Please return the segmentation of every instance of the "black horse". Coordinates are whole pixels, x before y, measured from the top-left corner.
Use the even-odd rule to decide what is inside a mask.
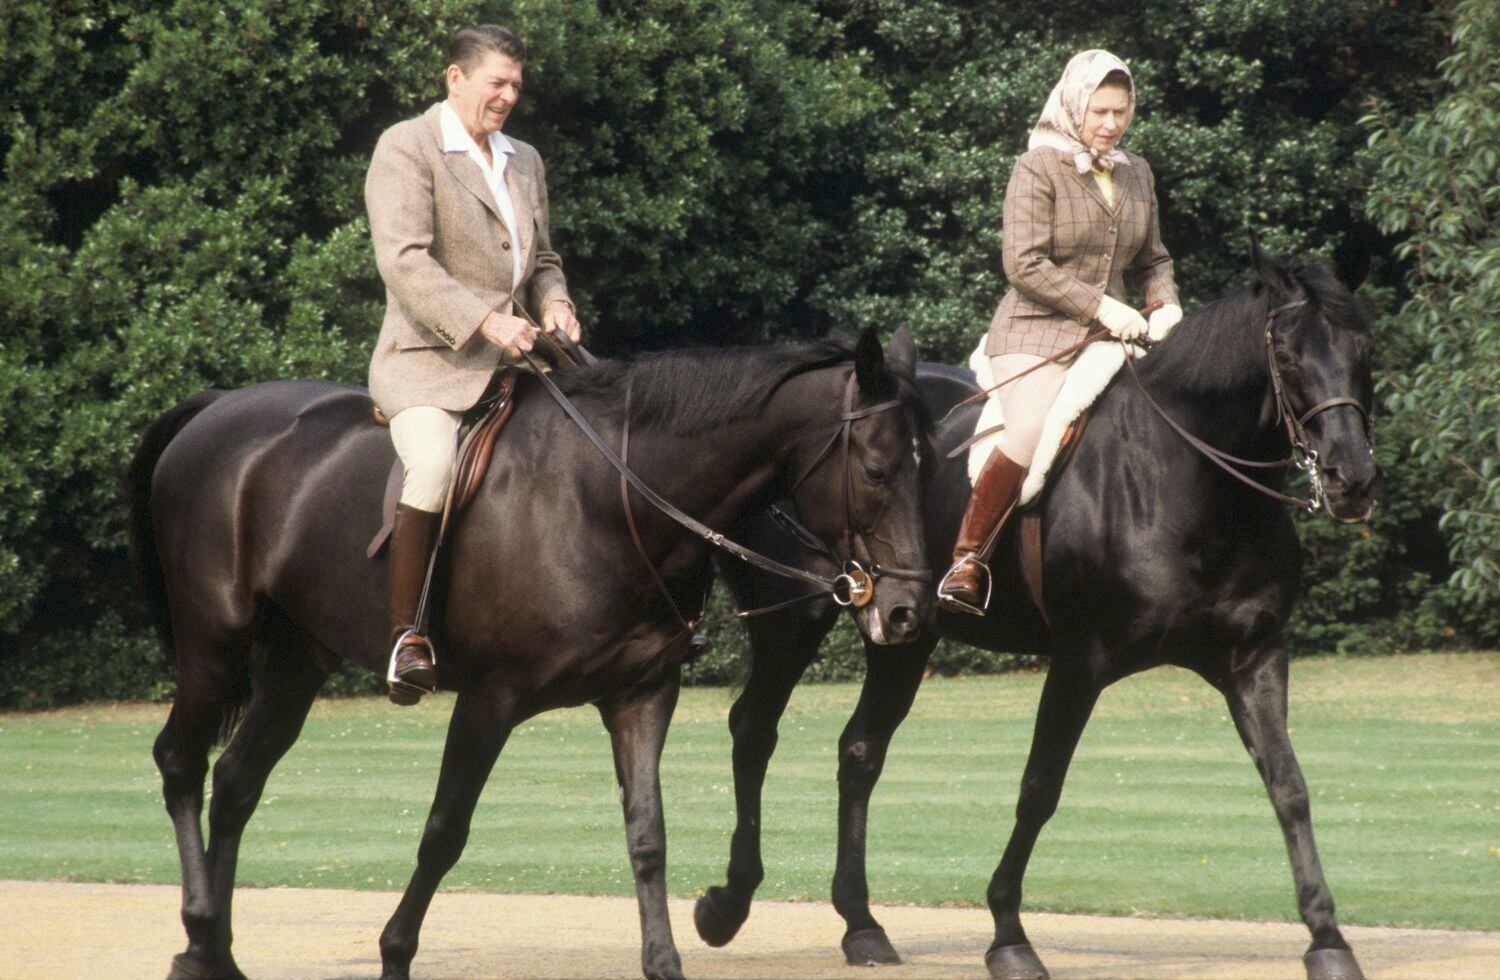
[[[174,976],[234,976],[230,914],[239,842],[271,769],[295,740],[315,694],[341,658],[380,673],[386,669],[385,561],[366,559],[364,549],[380,523],[381,496],[394,456],[389,436],[371,422],[371,402],[365,390],[317,382],[276,382],[231,392],[205,392],[177,405],[148,429],[131,469],[133,542],[149,603],[178,676],[174,705],[154,748],[180,853],[187,949],[173,960]],[[386,977],[407,977],[424,915],[440,880],[461,856],[478,796],[511,729],[530,716],[553,708],[593,703],[611,735],[642,922],[644,973],[655,978],[681,975],[667,913],[659,757],[676,698],[688,637],[627,534],[619,476],[540,388],[535,376],[517,385],[517,405],[481,490],[454,526],[444,553],[447,602],[433,624],[442,687],[457,692],[437,790],[406,893],[379,939]],[[655,491],[711,527],[725,528],[790,491],[815,532],[833,541],[850,531],[856,560],[914,569],[924,562],[915,442],[925,440],[925,411],[913,385],[915,349],[901,331],[888,359],[872,333],[857,343],[660,355],[629,365],[606,363],[559,373],[557,383],[604,438],[619,446],[630,391],[630,465]],[[711,582],[710,547],[634,497],[632,508],[645,549],[677,606],[695,613]],[[928,584],[890,577],[856,618],[875,640],[910,642],[931,609]],[[233,735],[215,766],[206,849],[200,819],[210,749]],[[844,428],[848,455],[820,450]]]
[[[986,959],[994,977],[1045,977],[1020,922],[1021,882],[1036,838],[1058,803],[1068,764],[1102,688],[1124,677],[1165,663],[1191,668],[1220,691],[1266,786],[1286,839],[1302,916],[1313,936],[1305,961],[1311,977],[1357,977],[1359,968],[1336,924],[1333,903],[1313,843],[1307,791],[1287,733],[1287,658],[1282,634],[1296,596],[1300,550],[1288,508],[1228,476],[1167,427],[1130,379],[1118,376],[1097,401],[1076,453],[1043,496],[1045,622],[1023,586],[1014,521],[996,550],[994,598],[984,619],[940,610],[933,628],[907,646],[867,647],[867,672],[860,700],[840,740],[838,853],[832,896],[848,927],[842,943],[850,963],[896,963],[900,960],[869,908],[864,859],[867,807],[892,734],[910,708],[929,655],[940,636],[987,649],[1048,654],[1050,661],[1010,842],[987,890],[996,933]],[[1328,512],[1338,521],[1363,520],[1372,505],[1377,477],[1368,428],[1370,324],[1346,285],[1322,262],[1277,263],[1253,244],[1257,282],[1193,312],[1139,364],[1140,381],[1172,417],[1217,447],[1249,460],[1287,459],[1289,436],[1278,420],[1269,358],[1274,358],[1288,401],[1298,415],[1348,397],[1307,420],[1307,434],[1321,460]],[[760,792],[786,700],[838,614],[830,604],[810,603],[749,622],[751,662],[744,690],[730,712],[738,816],[725,885],[710,888],[696,906],[696,928],[709,944],[727,944],[744,921],[763,872],[760,854]],[[926,538],[932,567],[944,568],[970,490],[963,457],[938,463],[926,495]],[[924,365],[918,381],[932,411],[940,414],[975,391],[969,372]],[[738,603],[760,605],[795,593],[794,587],[737,569],[725,569]],[[758,520],[741,534],[791,559],[799,549],[770,521]],[[978,405],[963,410],[935,438],[939,457],[974,429]],[[1268,486],[1280,487],[1283,477],[1259,473]]]

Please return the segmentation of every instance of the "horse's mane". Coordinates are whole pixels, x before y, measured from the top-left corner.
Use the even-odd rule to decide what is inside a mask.
[[[1188,313],[1166,341],[1141,361],[1142,375],[1167,388],[1209,394],[1227,394],[1267,380],[1267,364],[1263,330],[1272,301],[1272,291],[1258,282],[1237,289]],[[1338,330],[1347,330],[1368,338],[1370,325],[1356,299],[1324,260],[1299,256],[1286,267],[1287,274],[1301,287],[1317,311]]]
[[[552,377],[569,398],[595,398],[622,404],[628,381],[631,393],[630,424],[674,435],[695,436],[729,422],[758,414],[784,382],[809,371],[854,361],[854,344],[841,338],[830,338],[791,346],[716,348],[697,348],[644,354],[631,360],[603,360],[589,366],[556,372]],[[893,393],[917,413],[918,424],[926,428],[930,422],[914,385],[883,371]]]

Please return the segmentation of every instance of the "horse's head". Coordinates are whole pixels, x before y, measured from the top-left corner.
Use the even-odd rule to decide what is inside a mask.
[[[861,632],[874,643],[905,643],[915,639],[932,614],[932,583],[926,565],[920,473],[926,448],[927,414],[915,387],[916,348],[905,328],[896,332],[887,351],[872,330],[863,331],[856,346],[852,374],[832,370],[829,393],[837,392],[843,425],[837,434],[823,429],[802,440],[788,462],[789,477],[794,481],[792,496],[804,524],[873,578],[873,590],[867,599],[859,593],[862,573],[856,568],[842,586],[855,586],[853,615]]]
[[[1275,261],[1251,235],[1252,259],[1260,285],[1269,296],[1268,340],[1273,382],[1280,385],[1299,464],[1311,470],[1315,492],[1321,476],[1324,502],[1332,519],[1346,523],[1366,520],[1373,508],[1380,478],[1374,456],[1370,420],[1373,392],[1370,365],[1372,334],[1369,318],[1353,295],[1368,269],[1367,261],[1353,274],[1342,279],[1322,260],[1301,260],[1288,265]]]

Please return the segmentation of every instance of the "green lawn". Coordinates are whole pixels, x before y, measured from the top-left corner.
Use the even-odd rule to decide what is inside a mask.
[[[1291,725],[1310,788],[1323,861],[1344,922],[1500,930],[1500,653],[1294,661]],[[1027,908],[1059,911],[1296,920],[1293,887],[1275,817],[1216,693],[1187,672],[1165,669],[1132,678],[1106,692],[1075,760],[1061,808],[1041,838],[1027,883]],[[401,711],[373,699],[318,704],[300,741],[274,773],[243,849],[240,881],[245,884],[374,888],[404,887],[435,782],[449,698]],[[869,847],[873,901],[978,905],[1006,838],[1040,684],[1039,674],[927,681],[897,739],[873,803]],[[104,705],[0,719],[0,878],[175,883],[176,857],[149,750],[166,706]],[[468,850],[446,882],[451,889],[633,895],[607,739],[592,709],[543,715],[515,733],[480,804]],[[762,897],[827,899],[834,852],[836,739],[857,695],[856,685],[813,685],[799,690],[783,723],[764,808],[767,877]],[[726,718],[732,691],[694,688],[683,696],[663,761],[672,892],[688,896],[721,880],[734,815]]]

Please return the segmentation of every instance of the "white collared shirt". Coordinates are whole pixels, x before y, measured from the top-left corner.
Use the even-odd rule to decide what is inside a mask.
[[[449,103],[443,102],[440,112],[440,122],[444,143],[444,152],[466,152],[478,166],[493,196],[510,239],[513,276],[511,290],[519,286],[522,276],[521,246],[515,209],[504,176],[509,156],[516,152],[514,145],[499,130],[488,135],[488,140],[494,163],[493,168],[463,125]]]

